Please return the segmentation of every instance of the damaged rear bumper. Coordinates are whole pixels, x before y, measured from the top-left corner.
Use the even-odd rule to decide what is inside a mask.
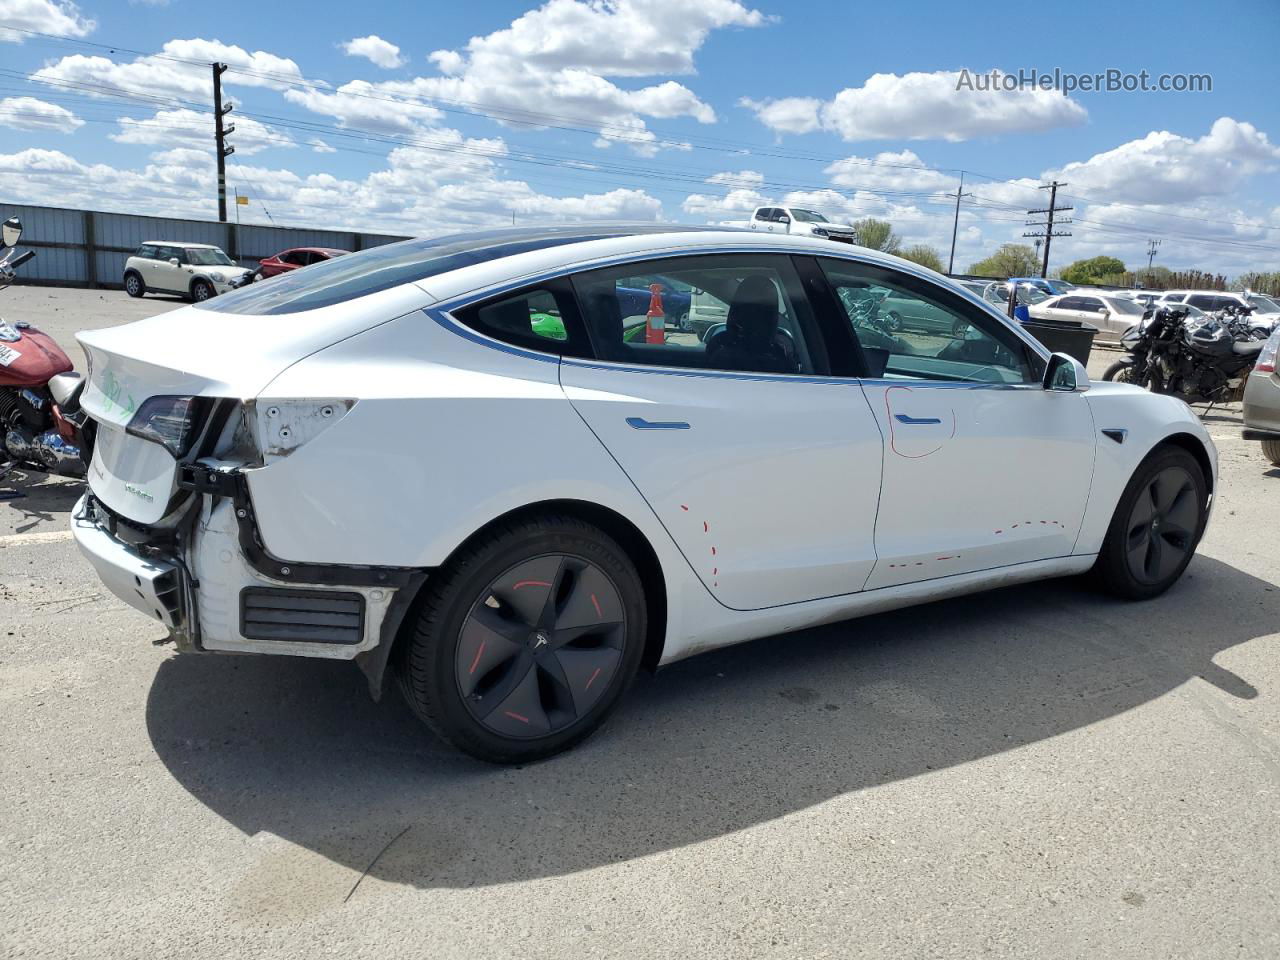
[[[91,492],[84,496],[73,510],[72,527],[75,540],[107,588],[120,599],[166,626],[180,650],[251,653],[356,660],[368,677],[375,698],[381,693],[385,668],[401,622],[429,571],[407,568],[304,563],[281,559],[267,551],[256,525],[244,475],[222,464],[181,464],[178,486],[195,494],[187,519],[177,531],[136,527],[97,504]]]

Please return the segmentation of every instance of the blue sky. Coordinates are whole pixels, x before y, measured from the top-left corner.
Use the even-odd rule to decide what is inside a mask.
[[[1227,272],[1280,269],[1280,119],[1273,65],[1280,46],[1280,5],[1274,1],[1138,4],[1081,2],[1037,15],[1024,3],[973,5],[651,0],[387,4],[315,3],[297,5],[0,0],[0,56],[0,199],[205,217],[215,214],[206,62],[227,60],[226,92],[237,108],[228,181],[253,199],[240,213],[248,221],[430,234],[501,222],[591,218],[736,222],[758,204],[787,201],[818,207],[834,219],[885,216],[908,242],[927,242],[947,254],[952,210],[945,196],[967,170],[957,263],[960,268],[1021,235],[1027,206],[1043,206],[1042,178],[1059,176],[1076,219],[1071,239],[1055,242],[1055,264],[1107,252],[1135,265],[1144,260],[1147,237],[1162,239],[1158,263]],[[954,72],[1056,68],[1082,75],[1107,70],[1210,74],[1212,93],[1021,92],[957,92]]]

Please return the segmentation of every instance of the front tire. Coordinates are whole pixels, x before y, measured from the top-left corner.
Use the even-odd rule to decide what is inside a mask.
[[[140,276],[135,273],[127,273],[124,278],[124,288],[129,297],[135,298],[139,298],[143,297],[146,291],[145,286]]]
[[[1280,440],[1262,440],[1261,445],[1262,453],[1273,465],[1280,466]]]
[[[215,296],[215,291],[212,286],[208,281],[202,279],[198,279],[191,284],[191,298],[193,302],[198,303],[204,302]]]
[[[524,763],[546,758],[574,746],[597,729],[614,709],[637,673],[647,629],[643,588],[636,567],[615,540],[597,528],[573,517],[550,515],[500,526],[463,550],[429,581],[416,626],[396,666],[401,688],[414,713],[445,741],[478,759],[494,763]]]
[[[1208,500],[1207,481],[1197,459],[1180,447],[1169,446],[1157,449],[1139,465],[1118,503],[1093,572],[1104,588],[1125,599],[1150,599],[1166,591],[1183,574],[1204,531]]]

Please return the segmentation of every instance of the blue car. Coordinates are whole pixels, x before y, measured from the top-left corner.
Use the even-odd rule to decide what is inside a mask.
[[[647,315],[651,300],[650,285],[655,283],[661,286],[661,300],[667,325],[677,326],[681,329],[686,329],[691,306],[692,290],[686,285],[661,276],[637,276],[620,281],[615,289],[623,318]]]
[[[1012,282],[1031,284],[1050,296],[1058,295],[1076,289],[1076,285],[1060,279],[1032,277],[1014,277],[1008,279]]]

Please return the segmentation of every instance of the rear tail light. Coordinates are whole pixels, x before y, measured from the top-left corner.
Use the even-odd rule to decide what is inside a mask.
[[[178,396],[158,396],[149,398],[140,407],[126,428],[127,433],[149,441],[161,444],[176,458],[183,456],[189,449],[196,433],[196,415],[199,398]]]
[[[1280,322],[1276,327],[1264,345],[1255,363],[1255,369],[1260,372],[1271,373],[1276,373],[1277,356],[1280,352]]]

